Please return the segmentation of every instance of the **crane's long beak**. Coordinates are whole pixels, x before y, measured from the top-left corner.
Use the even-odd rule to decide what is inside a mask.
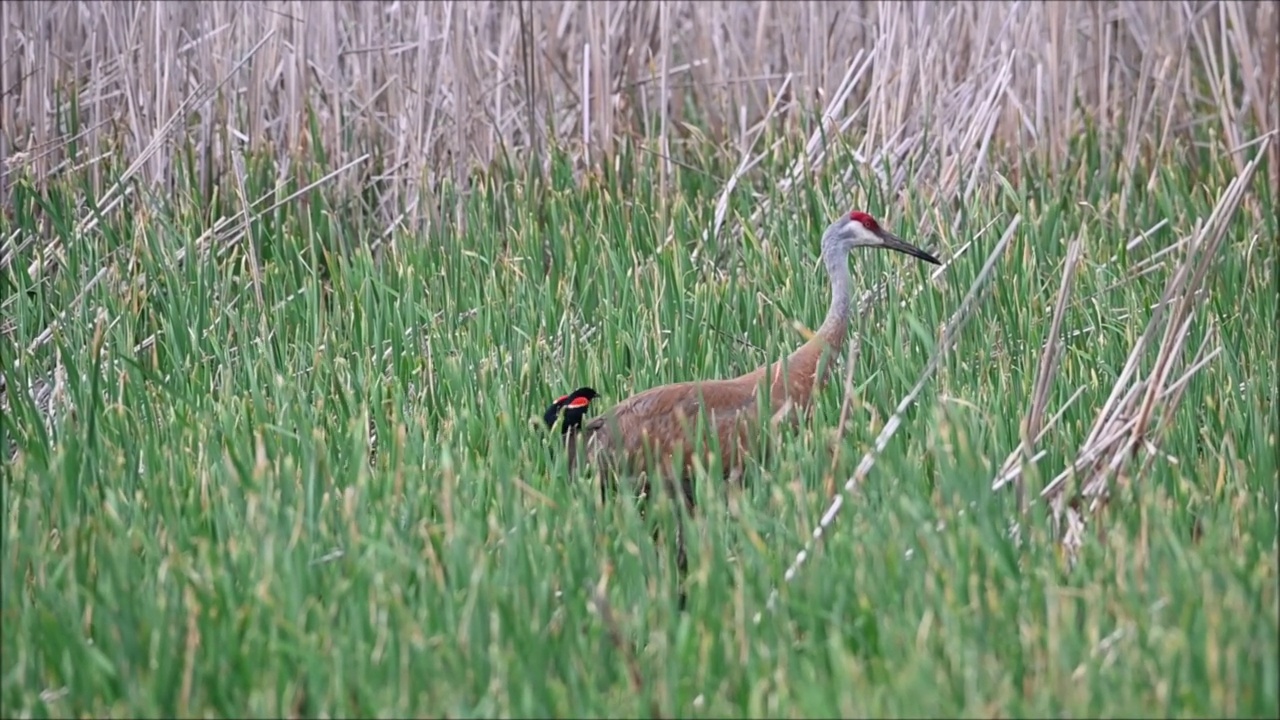
[[[914,246],[882,228],[876,233],[881,242],[881,247],[893,250],[907,254],[927,262],[937,265],[941,264],[938,259],[929,253]]]

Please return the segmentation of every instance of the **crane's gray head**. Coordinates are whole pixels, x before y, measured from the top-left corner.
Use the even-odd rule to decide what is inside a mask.
[[[873,217],[863,211],[854,211],[842,216],[829,226],[823,235],[823,250],[845,253],[857,247],[867,247],[886,248],[907,254],[938,266],[941,262],[932,255],[904,241],[883,228]]]

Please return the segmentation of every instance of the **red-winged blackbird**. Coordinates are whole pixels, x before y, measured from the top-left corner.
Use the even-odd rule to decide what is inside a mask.
[[[544,413],[544,421],[549,429],[553,428],[558,418],[563,417],[561,428],[562,434],[567,434],[580,428],[584,417],[590,406],[591,401],[598,397],[597,391],[590,387],[582,387],[569,394],[560,397],[551,404]]]

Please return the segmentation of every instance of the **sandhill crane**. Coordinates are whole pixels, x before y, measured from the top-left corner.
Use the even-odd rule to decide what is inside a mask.
[[[827,315],[816,333],[781,363],[769,363],[735,378],[673,383],[645,390],[616,404],[603,415],[573,429],[569,437],[572,459],[577,457],[580,437],[588,460],[610,473],[637,474],[640,493],[647,494],[646,469],[658,471],[672,492],[678,476],[687,511],[693,511],[694,499],[690,477],[696,444],[692,431],[701,413],[707,426],[717,437],[722,471],[726,478],[738,470],[760,415],[757,390],[768,380],[769,414],[807,409],[815,391],[824,385],[832,358],[843,349],[852,310],[852,279],[848,266],[848,254],[856,247],[890,248],[938,266],[940,260],[887,231],[869,213],[853,211],[830,224],[822,236],[821,255],[831,286],[831,299]],[[676,521],[677,568],[681,578],[688,572],[682,522]],[[686,604],[683,586],[678,597],[681,609]],[[554,420],[555,403],[546,416]],[[572,395],[556,400],[563,405]],[[564,432],[570,432],[567,421]]]
[[[848,266],[848,252],[857,247],[888,248],[936,265],[940,262],[932,255],[891,234],[866,212],[853,211],[830,224],[822,236],[822,260],[831,284],[831,300],[826,317],[814,335],[781,363],[769,363],[736,378],[681,382],[648,389],[619,402],[602,415],[584,424],[580,431],[589,461],[629,473],[638,473],[647,468],[646,459],[652,457],[661,464],[657,467],[665,476],[686,475],[691,468],[695,444],[690,432],[703,412],[707,428],[713,430],[718,440],[722,470],[727,476],[737,468],[759,414],[757,390],[768,379],[771,415],[787,408],[802,409],[809,407],[814,391],[824,384],[832,358],[843,349],[852,309],[852,280]],[[684,488],[688,503],[693,501],[687,481]]]

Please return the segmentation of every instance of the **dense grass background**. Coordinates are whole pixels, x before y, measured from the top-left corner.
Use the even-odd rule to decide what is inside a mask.
[[[653,156],[624,150],[613,168],[579,181],[565,156],[544,176],[517,168],[474,177],[461,222],[426,237],[392,236],[376,258],[359,210],[318,189],[253,220],[246,233],[203,247],[197,242],[227,200],[201,196],[196,176],[171,196],[136,195],[79,237],[71,228],[99,199],[73,179],[44,190],[19,181],[0,231],[61,239],[66,253],[58,273],[33,277],[46,245],[25,245],[3,273],[9,339],[0,345],[10,404],[0,425],[16,452],[3,481],[3,716],[321,715],[450,716],[1174,715],[1275,716],[1280,707],[1277,622],[1276,221],[1271,187],[1258,180],[1206,285],[1185,358],[1208,332],[1223,352],[1193,379],[1150,471],[1121,486],[1074,567],[1056,549],[1044,505],[1034,504],[1019,545],[1009,538],[1014,495],[989,489],[1002,460],[1017,444],[1071,237],[1085,246],[1065,320],[1065,353],[1050,396],[1050,414],[1083,388],[1046,439],[1029,483],[1034,491],[1075,458],[1180,254],[1135,277],[1145,260],[1193,231],[1237,170],[1213,144],[1176,146],[1137,170],[1089,136],[1057,176],[1023,158],[1016,181],[981,183],[965,207],[942,207],[910,189],[891,197],[837,145],[831,168],[785,190],[767,180],[803,153],[795,143],[780,143],[732,197],[728,214],[744,218],[770,197],[762,222],[703,241],[729,169],[717,160],[681,162],[661,195]],[[753,465],[741,492],[701,479],[702,512],[693,525],[690,608],[677,613],[671,547],[647,528],[672,521],[665,505],[643,520],[631,502],[598,503],[589,479],[571,481],[536,420],[550,398],[586,383],[609,403],[657,383],[741,373],[803,342],[792,322],[817,326],[829,293],[817,259],[819,232],[850,205],[871,211],[899,234],[955,260],[939,273],[904,256],[866,251],[851,260],[859,284],[889,283],[861,322],[848,431],[835,435],[844,393],[830,386],[804,424],[780,433],[774,452]],[[917,376],[990,250],[1016,213],[1023,219],[970,323],[819,551],[757,626],[751,620],[828,503],[827,483],[845,479]],[[269,193],[277,168],[251,157],[243,192],[254,199]],[[61,369],[48,424],[24,387]],[[1160,226],[1129,252],[1125,242]],[[86,291],[99,267],[115,268]]]

